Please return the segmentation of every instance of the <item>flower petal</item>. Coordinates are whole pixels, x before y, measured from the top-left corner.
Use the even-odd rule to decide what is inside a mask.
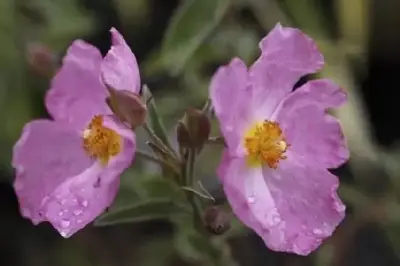
[[[326,113],[326,108],[337,107],[346,101],[347,97],[345,92],[341,90],[339,86],[328,80],[321,79],[308,82],[287,97],[282,103],[278,111],[276,120],[279,122],[292,151],[293,152],[305,158],[308,164],[312,164],[317,168],[336,168],[348,160],[349,156],[349,151],[339,123],[335,118]]]
[[[248,75],[247,68],[243,61],[238,58],[234,58],[228,65],[219,68],[212,78],[210,88],[210,95],[215,113],[219,121],[221,130],[228,146],[233,154],[243,154],[243,148],[240,147],[243,133],[251,122],[248,118],[247,114],[249,109],[247,105],[246,98],[248,95]]]
[[[262,237],[268,247],[273,250],[295,253],[301,255],[307,255],[318,247],[324,239],[331,235],[335,228],[343,220],[345,207],[339,199],[336,193],[338,182],[337,177],[322,169],[310,168],[297,161],[290,160],[282,161],[277,170],[272,169],[248,168],[244,160],[232,157],[228,159],[225,157],[225,171],[219,172],[226,175],[222,178],[224,190],[233,210],[240,220]]]
[[[259,58],[250,69],[251,80],[253,85],[252,88],[252,105],[258,119],[264,119],[270,116],[283,98],[292,91],[295,84],[302,76],[318,71],[323,65],[323,57],[317,48],[313,40],[296,28],[283,27],[278,23],[273,30],[260,42],[261,54]]]
[[[248,168],[244,159],[231,156],[226,148],[223,153],[222,159],[217,171],[218,176],[223,186],[224,192],[231,206],[233,211],[242,222],[260,234],[263,227],[262,222],[257,219],[256,214],[251,208],[255,202],[255,197],[254,199],[255,192],[253,189],[251,184],[255,181],[259,180],[262,175],[261,168]],[[263,198],[258,198],[258,202],[263,204],[266,208],[273,207],[273,202],[267,189],[265,186],[265,182],[257,182],[260,183],[254,186],[254,187],[263,193],[256,193]]]
[[[13,166],[16,170],[16,177],[14,186],[19,202],[22,215],[30,219],[35,224],[48,220],[64,237],[68,237],[84,227],[104,211],[112,202],[117,192],[119,184],[119,176],[131,163],[135,146],[133,134],[125,139],[123,152],[111,160],[106,168],[87,156],[82,148],[82,139],[77,131],[71,130],[61,123],[44,120],[37,120],[27,124],[20,139],[13,148]],[[113,123],[107,120],[107,127]],[[123,129],[116,132],[122,133]]]
[[[69,123],[76,128],[83,128],[92,117],[97,114],[109,114],[111,113],[105,101],[108,93],[105,87],[100,81],[100,68],[102,57],[99,51],[91,45],[80,40],[77,40],[72,43],[68,50],[66,55],[63,60],[63,65],[52,81],[50,90],[48,92],[45,99],[47,110],[55,120]]]
[[[106,84],[111,87],[117,90],[126,90],[130,91],[134,93],[139,93],[140,89],[140,77],[139,70],[136,58],[120,33],[113,27],[110,31],[112,35],[112,46],[103,61],[101,69],[103,78]]]
[[[270,244],[270,248],[275,250],[293,252],[300,255],[306,255],[318,248],[324,239],[330,236],[338,225],[343,219],[345,215],[345,207],[339,198],[336,191],[339,185],[339,179],[324,168],[315,168],[307,166],[303,159],[288,154],[292,159],[283,160],[277,170],[266,168],[263,169],[264,179],[275,202],[276,209],[279,214],[281,222],[275,227],[267,227],[263,234],[264,241]]]
[[[81,147],[81,138],[78,133],[70,129],[64,124],[47,120],[35,120],[25,125],[22,135],[13,148],[13,156],[12,163],[16,171],[15,189],[17,193],[23,215],[35,221],[43,219],[39,214],[43,199],[54,191],[56,187],[72,176],[78,175],[84,171],[92,165],[93,161],[86,155]]]

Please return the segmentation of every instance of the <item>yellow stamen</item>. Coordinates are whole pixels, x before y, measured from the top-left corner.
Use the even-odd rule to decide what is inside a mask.
[[[91,157],[98,159],[102,165],[106,165],[112,157],[117,155],[121,152],[123,143],[122,138],[118,133],[111,129],[103,126],[103,116],[97,114],[91,121],[88,126],[83,133],[83,147],[86,153]]]
[[[247,151],[247,161],[248,165],[254,167],[261,166],[265,163],[271,168],[276,169],[280,160],[286,159],[286,156],[284,154],[289,146],[283,136],[281,128],[277,122],[272,122],[267,120],[262,122],[257,123],[252,127],[250,129],[245,136],[245,140],[244,144]]]

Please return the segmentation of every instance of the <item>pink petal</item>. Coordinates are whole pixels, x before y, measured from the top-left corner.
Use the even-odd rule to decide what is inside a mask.
[[[349,151],[339,123],[335,118],[325,112],[327,108],[338,107],[346,101],[347,95],[339,86],[328,80],[315,80],[307,83],[288,96],[283,102],[277,113],[277,120],[280,124],[287,140],[290,145],[291,151],[305,158],[307,162],[317,168],[336,168],[348,160],[349,156]]]
[[[45,99],[47,110],[55,120],[61,121],[69,123],[78,129],[83,127],[87,121],[90,121],[93,116],[97,114],[107,114],[111,113],[105,101],[108,93],[104,85],[100,81],[100,68],[102,57],[99,51],[91,45],[80,40],[77,40],[72,43],[68,50],[66,55],[63,60],[63,65],[52,81],[50,90],[48,92]]]
[[[292,91],[294,84],[303,76],[317,71],[324,65],[323,57],[317,48],[313,40],[299,30],[294,28],[282,27],[279,23],[260,43],[261,53],[259,58],[250,69],[250,73],[252,82],[252,98],[250,106],[252,106],[257,119],[264,119],[270,116],[283,98]]]
[[[262,52],[259,58],[249,70],[241,60],[236,58],[231,61],[229,65],[219,68],[213,77],[210,87],[210,95],[216,115],[220,123],[220,127],[229,148],[229,152],[240,157],[244,152],[241,146],[244,131],[255,122],[271,118],[278,105],[292,90],[294,85],[303,75],[315,72],[323,66],[323,58],[313,41],[299,30],[291,28],[284,28],[279,24],[259,43]]]
[[[243,154],[243,148],[241,148],[242,135],[252,121],[248,117],[248,108],[246,100],[249,96],[248,77],[247,68],[243,61],[238,58],[234,58],[228,65],[219,68],[212,78],[210,88],[210,95],[215,113],[219,121],[221,130],[230,149],[233,154]]]
[[[345,208],[336,193],[338,182],[337,177],[331,174],[326,170],[310,168],[300,161],[293,160],[283,160],[277,170],[266,168],[248,168],[243,159],[235,158],[225,159],[225,171],[219,172],[226,175],[222,178],[224,190],[234,212],[243,222],[261,236],[271,250],[295,253],[301,255],[307,255],[318,247],[324,239],[330,236],[336,227],[343,220]]]
[[[140,76],[137,61],[134,55],[121,34],[113,27],[110,31],[112,35],[112,47],[108,52],[102,64],[102,76],[106,84],[111,87],[118,90],[126,90],[130,91],[134,93],[139,93],[140,89]]]
[[[244,187],[246,183],[250,183],[257,180],[257,178],[253,178],[261,175],[262,173],[260,168],[247,168],[243,159],[230,156],[229,152],[226,148],[223,153],[222,159],[218,167],[217,172],[219,178],[223,186],[224,192],[234,212],[242,222],[256,231],[263,226],[261,222],[256,217],[254,212],[250,208],[249,203],[254,201],[254,192],[246,189],[251,186]],[[265,206],[271,206],[271,198],[269,193],[260,193],[259,195],[264,197],[263,200]],[[264,182],[260,182],[260,186],[255,186],[265,190]]]
[[[84,227],[92,221],[99,215],[111,204],[117,192],[119,184],[119,176],[123,170],[130,166],[135,148],[134,136],[130,135],[125,140],[123,152],[111,160],[106,168],[102,167],[99,163],[89,158],[82,149],[82,139],[79,131],[72,130],[62,123],[45,120],[35,120],[25,126],[21,137],[15,145],[13,151],[13,166],[16,170],[16,177],[14,186],[19,202],[22,215],[27,218],[31,219],[35,225],[43,221],[49,221],[64,237],[68,237]],[[120,127],[107,118],[107,126],[114,127]],[[119,128],[118,133],[126,133],[124,128]]]

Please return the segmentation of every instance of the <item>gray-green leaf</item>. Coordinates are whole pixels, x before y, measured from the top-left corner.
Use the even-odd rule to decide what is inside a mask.
[[[148,116],[147,120],[150,127],[154,132],[165,144],[169,144],[168,136],[163,122],[157,111],[156,104],[151,92],[147,85],[144,85],[142,89],[143,100],[146,102],[148,110]]]
[[[107,213],[96,220],[95,225],[99,226],[114,225],[112,224],[130,223],[147,221],[157,219],[166,219],[173,215],[185,213],[189,213],[190,209],[187,205],[178,203],[170,199],[164,198],[158,199],[143,200],[126,207]]]
[[[167,219],[173,216],[180,215],[191,214],[192,210],[186,201],[183,191],[173,183],[171,181],[159,178],[150,178],[152,179],[140,180],[129,187],[123,186],[120,190],[115,201],[108,211],[99,217],[95,222],[95,226],[102,226],[125,223],[141,222],[156,219]]]

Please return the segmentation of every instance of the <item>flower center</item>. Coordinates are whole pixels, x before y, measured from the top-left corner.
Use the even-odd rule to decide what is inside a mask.
[[[253,166],[255,167],[263,165],[265,163],[271,168],[276,169],[280,160],[287,158],[284,154],[288,147],[289,146],[282,135],[282,131],[277,122],[272,122],[267,120],[262,122],[257,123],[253,126],[248,131],[245,136],[245,142],[244,144],[247,151],[247,162],[249,166]]]
[[[85,130],[83,134],[83,147],[86,153],[90,156],[99,160],[101,164],[106,165],[112,157],[120,153],[122,149],[122,137],[117,133],[113,130],[103,126],[103,116],[97,114],[91,121],[88,126]]]

